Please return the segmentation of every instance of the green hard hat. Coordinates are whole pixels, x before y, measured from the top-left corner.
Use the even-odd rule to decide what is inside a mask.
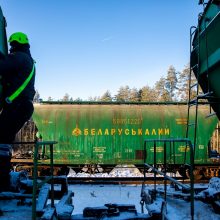
[[[10,36],[9,41],[10,44],[12,42],[15,41],[21,44],[29,44],[29,41],[27,35],[21,32],[17,32],[15,33],[14,33]]]

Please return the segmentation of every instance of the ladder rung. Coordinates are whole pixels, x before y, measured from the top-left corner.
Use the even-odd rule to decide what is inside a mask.
[[[205,117],[207,118],[211,117],[217,114],[215,113],[217,112],[213,112],[209,114]]]
[[[199,99],[208,98],[206,97],[213,94],[213,92],[207,92],[209,93],[205,93],[201,95],[198,95],[197,98]]]
[[[191,107],[196,105],[196,103],[193,103],[189,105]]]
[[[190,101],[189,100],[189,105],[192,106],[197,104],[198,102],[196,97],[195,99],[194,99]]]
[[[198,83],[196,83],[192,85],[189,87],[192,88],[198,85]]]
[[[198,69],[198,64],[195,64],[195,65],[191,67],[193,69],[197,67]]]

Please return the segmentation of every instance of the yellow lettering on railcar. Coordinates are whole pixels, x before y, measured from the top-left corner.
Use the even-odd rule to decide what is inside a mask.
[[[114,156],[112,156],[116,159],[120,159],[121,157],[121,152],[114,152]]]
[[[187,118],[177,118],[175,119],[176,123],[176,124],[181,125],[186,125],[187,123]]]
[[[137,125],[142,124],[142,118],[113,118],[112,120],[112,124],[115,125]]]
[[[205,146],[203,145],[199,145],[198,148],[200,150],[204,150]]]
[[[116,131],[116,129],[111,129],[111,135],[115,135]]]
[[[53,121],[46,120],[42,120],[41,123],[45,125],[52,124],[53,124]]]
[[[158,129],[158,135],[163,135],[164,132],[163,131],[165,130],[161,129]]]
[[[84,134],[86,137],[89,133],[88,129],[84,129]]]
[[[93,147],[93,153],[105,153],[106,151],[106,147],[101,147],[95,146],[97,147]]]
[[[179,146],[178,149],[179,152],[189,152],[190,151],[190,147],[188,146]]]
[[[164,150],[165,149],[161,146],[157,146],[156,148],[156,152],[159,153],[163,152]],[[154,152],[154,147],[151,147],[150,150],[152,152]]]
[[[91,135],[94,136],[95,136],[96,133],[94,132],[97,131],[93,128],[92,130],[91,128]]]
[[[122,135],[122,133],[123,129],[118,129],[118,134],[121,135]]]
[[[170,133],[170,132],[169,128],[166,128],[165,131],[165,135],[169,135]]]
[[[102,129],[99,129],[97,135],[102,135]]]
[[[146,129],[145,131],[145,135],[150,135],[149,130],[150,129]]]
[[[130,149],[127,148],[123,150],[126,152],[124,153],[132,153],[133,151],[133,149],[128,148]]]
[[[74,150],[70,153],[70,152],[67,153],[71,154],[72,154],[72,156],[76,157],[80,157],[81,155],[81,154],[80,150]]]
[[[125,135],[129,135],[129,129],[125,129]]]
[[[152,133],[150,134],[155,135],[156,135],[156,133],[155,129],[152,129]]]
[[[142,129],[138,129],[138,135],[142,136]]]
[[[137,133],[133,128],[132,131],[132,136],[135,136]]]
[[[82,133],[80,129],[76,127],[72,132],[72,135],[77,136],[81,135]]]
[[[103,154],[96,154],[96,157],[99,159],[103,159]]]
[[[104,134],[107,135],[109,135],[109,133],[108,129],[105,129],[105,130]]]
[[[122,136],[120,135],[133,136],[154,136],[159,135],[157,136],[166,135],[170,135],[170,129],[168,128],[154,128],[150,129],[148,128],[144,129],[140,128],[104,128],[106,129],[100,128],[85,128],[81,130],[81,129],[77,127],[72,130],[72,136],[76,136],[77,137],[81,135],[88,136],[88,135],[95,136],[110,136],[108,135],[115,136],[115,135]]]

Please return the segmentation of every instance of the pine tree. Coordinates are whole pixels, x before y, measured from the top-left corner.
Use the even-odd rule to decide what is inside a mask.
[[[157,97],[157,101],[171,101],[171,98],[169,93],[167,89],[166,88],[166,81],[164,77],[161,77],[160,80],[155,83],[155,92]]]
[[[178,80],[178,96],[180,101],[187,101],[189,96],[189,84],[190,70],[190,66],[191,65],[187,64],[179,75]],[[196,87],[194,87],[191,91],[191,98],[192,100],[195,96],[196,98]],[[193,73],[192,72],[191,85],[195,84],[197,80],[196,79]]]
[[[167,72],[167,76],[165,80],[165,87],[168,93],[169,93],[169,97],[170,101],[176,101],[176,97],[174,96],[176,96],[177,86],[177,74],[178,74],[175,68],[171,65],[168,70]]]
[[[140,101],[145,102],[147,102],[156,101],[155,90],[150,87],[150,86],[147,85],[145,86],[139,90],[140,98],[141,98]]]
[[[133,102],[137,102],[139,98],[138,94],[139,95],[137,88],[133,88],[130,90],[130,94],[129,101]]]
[[[33,100],[34,103],[39,103],[40,101],[40,95],[38,91],[37,89]]]
[[[64,98],[63,96],[62,101],[70,101],[70,97],[68,93],[65,93]]]
[[[52,97],[50,95],[47,100],[48,101],[53,101]]]
[[[101,96],[100,101],[109,102],[113,101],[112,100],[112,97],[110,91],[108,90]]]
[[[130,100],[130,90],[129,86],[121,86],[118,91],[118,92],[115,97],[115,100],[119,102],[125,102]]]

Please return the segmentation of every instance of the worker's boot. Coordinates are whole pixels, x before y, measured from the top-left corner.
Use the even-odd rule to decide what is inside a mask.
[[[9,174],[11,169],[11,165],[10,162],[12,153],[12,149],[11,145],[5,144],[0,144],[0,192],[3,191],[9,191],[10,189],[10,176]]]

